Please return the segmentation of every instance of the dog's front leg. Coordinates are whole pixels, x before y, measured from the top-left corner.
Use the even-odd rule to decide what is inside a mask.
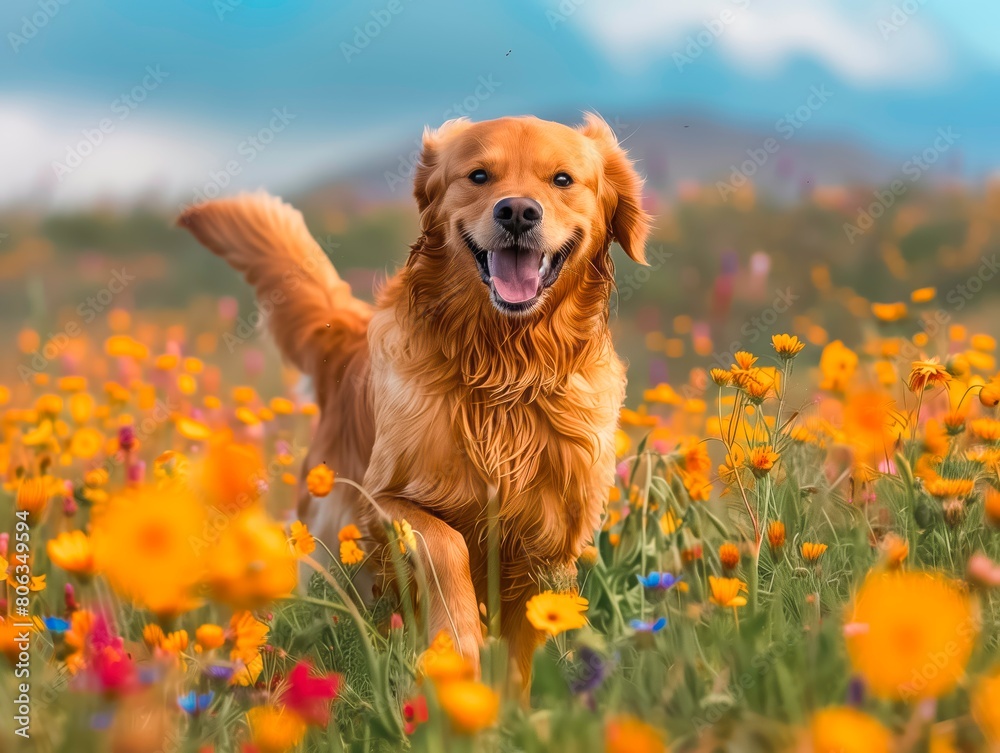
[[[383,512],[395,521],[407,521],[413,529],[419,554],[427,572],[428,601],[430,606],[429,622],[431,639],[443,630],[453,637],[457,649],[472,661],[478,675],[479,669],[479,650],[483,639],[479,610],[470,570],[469,552],[465,539],[458,531],[412,502],[395,498],[383,498],[377,500]]]

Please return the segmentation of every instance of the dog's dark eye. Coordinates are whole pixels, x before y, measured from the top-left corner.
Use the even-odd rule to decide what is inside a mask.
[[[479,185],[485,184],[488,180],[488,175],[486,171],[482,169],[475,170],[468,176],[471,181],[476,184]]]
[[[553,183],[558,187],[566,187],[570,186],[574,182],[570,175],[564,172],[559,172],[561,173],[557,173],[553,179]]]

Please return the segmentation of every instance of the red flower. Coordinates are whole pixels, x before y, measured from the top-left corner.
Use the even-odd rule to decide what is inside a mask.
[[[337,697],[340,681],[340,676],[334,673],[311,677],[311,664],[306,661],[299,661],[289,674],[287,686],[281,697],[281,702],[300,716],[308,723],[316,726],[325,727],[329,721],[330,711],[330,703]]]
[[[409,735],[413,734],[419,724],[424,723],[428,720],[428,710],[425,696],[419,696],[404,703],[403,707],[404,727],[405,733]]]

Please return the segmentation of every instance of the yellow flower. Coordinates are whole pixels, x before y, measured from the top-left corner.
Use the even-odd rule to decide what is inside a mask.
[[[97,430],[91,427],[82,427],[73,434],[70,444],[69,450],[71,454],[78,458],[85,460],[91,459],[99,453],[104,443],[104,436]]]
[[[204,650],[212,650],[221,647],[225,642],[225,631],[221,626],[213,624],[207,623],[198,627],[195,634],[197,645]]]
[[[731,385],[732,380],[732,375],[726,370],[719,368],[712,368],[710,371],[710,376],[717,386],[723,387]]]
[[[864,677],[873,694],[884,698],[908,700],[941,696],[951,691],[963,675],[978,632],[978,623],[970,597],[944,576],[935,573],[892,571],[871,572],[860,589],[848,614],[847,622],[860,627],[846,636],[847,649],[855,670]]]
[[[238,660],[238,668],[234,673],[229,682],[230,685],[248,687],[254,685],[257,681],[263,669],[263,656],[258,652],[253,657],[246,661]]]
[[[946,384],[952,377],[936,357],[928,360],[913,362],[908,381],[910,391],[917,393],[936,386]]]
[[[628,452],[631,446],[631,441],[627,433],[621,429],[616,429],[614,436],[615,455],[618,459],[624,457]]]
[[[95,562],[118,593],[160,615],[173,615],[189,610],[197,604],[192,594],[203,571],[203,559],[198,548],[191,542],[202,542],[206,550],[210,543],[204,540],[204,509],[195,496],[179,485],[168,489],[138,489],[112,499],[105,511],[94,520],[92,534]]]
[[[200,421],[183,416],[176,416],[174,424],[177,431],[184,438],[194,441],[203,441],[212,437],[212,431],[208,425]]]
[[[973,349],[986,353],[994,351],[996,349],[997,343],[995,338],[986,334],[974,334],[970,340],[970,344]]]
[[[974,686],[971,697],[971,705],[973,717],[988,741],[992,744],[1000,743],[1000,668],[995,668],[992,672],[980,678]]]
[[[307,727],[306,722],[296,713],[290,709],[268,705],[252,707],[247,713],[247,721],[250,731],[251,743],[259,753],[286,753],[299,745],[305,734]]]
[[[926,303],[932,301],[936,294],[936,289],[933,287],[925,287],[912,291],[911,296],[911,302],[916,303]]]
[[[805,346],[797,336],[785,334],[772,335],[772,345],[779,356],[784,359],[790,359],[795,357]]]
[[[757,357],[746,351],[737,351],[734,355],[734,359],[735,363],[731,366],[731,371],[747,371],[752,368],[757,360]]]
[[[393,527],[399,543],[400,552],[405,554],[407,550],[416,551],[417,547],[416,537],[409,522],[405,520],[393,520]]]
[[[672,509],[668,509],[666,513],[661,517],[659,522],[662,531],[664,535],[669,536],[676,532],[681,526],[683,521],[676,516]]]
[[[746,598],[740,595],[740,591],[745,591],[747,587],[745,583],[735,578],[709,576],[709,583],[712,594],[711,601],[716,604],[723,607],[741,607],[747,604]]]
[[[308,555],[315,550],[316,544],[306,525],[298,521],[296,521],[291,524],[290,530],[293,547],[299,556],[303,556]]]
[[[307,488],[311,495],[315,497],[323,497],[330,493],[335,480],[335,473],[324,464],[315,466],[308,472],[306,482]]]
[[[644,391],[643,400],[648,403],[660,403],[670,405],[677,405],[681,403],[682,399],[670,385],[665,383],[659,383],[656,388]]]
[[[230,653],[230,658],[235,661],[241,661],[248,664],[259,655],[261,647],[265,645],[269,627],[264,623],[255,618],[251,612],[244,610],[234,614],[230,621],[230,629],[233,641],[233,648]]]
[[[648,724],[630,715],[618,715],[607,720],[605,727],[605,753],[667,753],[667,739],[664,733]]]
[[[53,539],[48,541],[46,547],[49,556],[52,562],[66,571],[80,575],[88,576],[94,573],[95,567],[93,547],[90,538],[82,531],[77,530],[63,533]]]
[[[340,542],[340,558],[342,563],[346,565],[354,565],[363,561],[364,557],[364,553],[353,538]]]
[[[574,594],[545,591],[534,596],[528,601],[526,609],[528,621],[537,629],[551,636],[556,636],[566,631],[583,627],[587,622],[584,613],[589,605],[587,599]]]
[[[826,544],[809,542],[804,542],[800,549],[803,559],[809,562],[815,562],[827,551],[828,547]]]
[[[748,464],[751,471],[755,476],[760,477],[767,475],[779,458],[778,452],[777,454],[770,445],[753,447],[749,453]]]
[[[836,392],[844,392],[855,372],[858,362],[858,355],[845,346],[841,341],[837,340],[828,344],[821,353],[820,362],[820,369],[823,375],[823,379],[820,385],[821,389]]]
[[[830,707],[822,710],[813,715],[810,725],[811,749],[812,753],[889,753],[893,749],[891,736],[888,730],[878,721],[865,713],[849,707]]]
[[[36,592],[44,591],[47,585],[46,582],[47,574],[32,577],[29,584],[29,591]]]
[[[499,709],[499,697],[496,692],[481,682],[464,680],[460,680],[438,686],[437,695],[441,707],[448,716],[454,728],[462,733],[474,734],[494,723]]]
[[[242,423],[249,426],[254,426],[259,424],[260,420],[256,414],[249,408],[245,406],[239,406],[235,412],[235,417]]]

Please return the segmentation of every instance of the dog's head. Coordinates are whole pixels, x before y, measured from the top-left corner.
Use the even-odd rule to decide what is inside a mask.
[[[474,124],[464,119],[450,121],[437,130],[424,132],[422,157],[416,171],[414,191],[421,214],[421,227],[430,244],[447,256],[448,273],[480,289],[498,311],[512,315],[527,314],[539,308],[544,300],[569,285],[568,278],[582,279],[587,267],[594,268],[614,238],[631,258],[642,264],[650,219],[641,208],[641,180],[608,125],[596,115],[587,115],[584,124],[575,128],[530,117],[501,119]],[[612,265],[600,262],[598,269],[610,269]]]

